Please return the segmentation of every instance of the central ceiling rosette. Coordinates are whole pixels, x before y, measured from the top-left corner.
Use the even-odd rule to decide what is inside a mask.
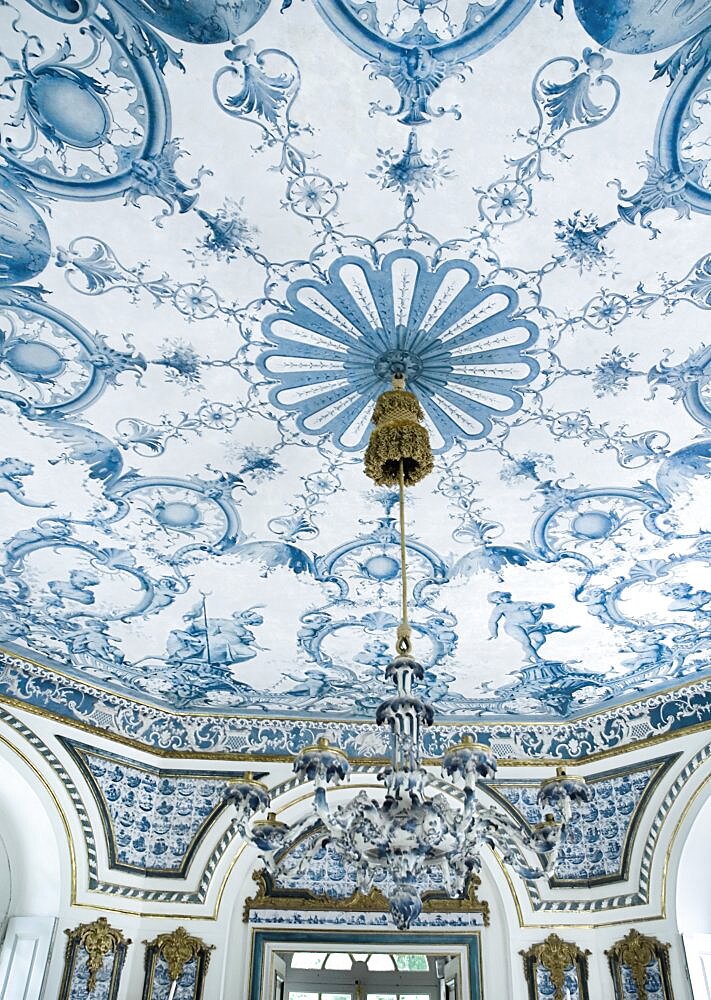
[[[482,285],[476,266],[465,260],[450,260],[433,267],[421,254],[398,249],[372,264],[356,256],[343,257],[329,267],[327,280],[299,279],[287,289],[285,308],[266,317],[261,327],[270,346],[258,359],[259,371],[276,384],[269,394],[273,405],[294,414],[301,432],[312,435],[330,435],[338,447],[354,451],[364,447],[373,402],[395,374],[402,373],[419,396],[438,452],[446,451],[454,440],[483,438],[488,434],[494,418],[514,413],[523,405],[520,390],[537,376],[538,364],[526,352],[539,335],[534,323],[517,315],[518,297],[514,290],[501,284]]]

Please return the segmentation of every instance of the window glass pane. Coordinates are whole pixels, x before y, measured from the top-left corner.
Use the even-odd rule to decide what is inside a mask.
[[[350,955],[346,953],[330,953],[327,958],[324,967],[326,969],[333,969],[350,970],[352,966],[352,961]]]
[[[348,993],[342,993],[321,993],[321,1000],[352,1000],[352,994]]]
[[[367,961],[367,968],[371,971],[394,971],[394,965],[391,956],[387,954],[377,953],[379,954],[371,954]],[[379,995],[375,995],[375,1000],[379,1000]]]
[[[288,1000],[319,1000],[319,996],[318,993],[309,992],[293,991],[289,991]]]
[[[321,969],[327,954],[325,953],[305,952],[297,952],[292,955],[291,962],[291,967],[295,969]],[[300,1000],[300,996],[295,999]]]
[[[431,1000],[431,997],[429,993],[416,993],[418,994],[410,993],[405,994],[400,994],[399,1000]]]
[[[372,993],[368,993],[367,996],[367,1000],[398,1000],[397,996],[396,994]],[[429,1000],[429,998],[426,999]]]
[[[420,954],[397,954],[393,956],[398,971],[429,971],[429,966],[427,956]]]

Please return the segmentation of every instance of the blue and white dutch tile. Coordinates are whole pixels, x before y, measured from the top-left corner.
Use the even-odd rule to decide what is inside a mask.
[[[197,961],[194,957],[186,963],[180,976],[177,981],[177,985],[173,996],[175,1000],[192,1000],[196,997],[199,984],[197,980]],[[149,996],[149,1000],[160,1000],[164,996],[168,996],[172,984],[165,959],[161,957],[157,959],[153,980],[153,987]]]
[[[78,952],[78,960],[75,965],[74,972],[69,989],[68,1000],[109,1000],[111,993],[111,980],[116,955],[110,954],[106,956],[103,963],[96,976],[96,982],[93,990],[89,992],[88,987],[89,970],[87,964],[88,955],[81,948]]]
[[[539,964],[536,968],[536,980],[537,1000],[552,1000],[556,995],[556,988],[551,978],[549,970],[543,965]],[[565,1000],[580,1000],[581,994],[577,968],[572,967],[564,972],[564,992]]]
[[[415,633],[429,697],[453,726],[496,723],[496,739],[527,751],[574,755],[627,739],[585,723],[555,733],[544,725],[709,676],[708,481],[711,474],[711,362],[705,329],[711,302],[711,264],[704,226],[711,204],[708,151],[708,16],[699,2],[659,13],[646,1],[606,12],[593,3],[420,4],[285,3],[200,4],[33,0],[2,6],[0,201],[0,413],[7,450],[0,458],[0,496],[5,534],[0,569],[0,638],[59,665],[74,684],[28,667],[5,678],[7,693],[90,722],[106,711],[120,731],[158,746],[215,748],[240,740],[253,751],[272,743],[291,754],[311,732],[309,723],[244,726],[236,737],[224,715],[328,716],[343,722],[342,741],[374,753],[373,735],[351,725],[372,715],[398,616],[394,497],[366,487],[359,465],[371,400],[402,369],[421,397],[438,456],[432,484],[413,491],[409,523]],[[708,708],[701,686],[643,710],[645,735],[698,721]],[[215,715],[168,722],[160,707]],[[529,716],[531,730],[514,734],[506,719]],[[126,696],[148,702],[142,716],[119,700]]]
[[[579,810],[575,823],[568,827],[563,838],[553,874],[559,880],[584,882],[590,879],[612,877],[623,878],[624,851],[640,801],[656,771],[655,766],[627,773],[589,781],[590,802]],[[540,821],[540,809],[537,803],[537,785],[512,785],[500,783],[496,790],[531,824]]]
[[[318,896],[325,895],[337,899],[349,897],[357,890],[358,882],[357,871],[337,849],[329,845],[322,847],[314,853],[310,853],[313,849],[313,842],[319,836],[306,838],[288,853],[288,865],[280,867],[276,882],[277,889],[308,891]],[[375,876],[374,885],[382,891],[386,897],[393,887],[388,872],[384,868]],[[442,876],[438,873],[427,873],[421,891],[442,891]]]
[[[130,766],[130,762],[114,757],[85,753],[81,756],[100,794],[117,865],[141,871],[148,870],[155,874],[180,872],[184,867],[188,853],[203,834],[206,822],[230,787],[228,780],[193,775],[177,776]]]
[[[645,974],[645,989],[648,1000],[668,1000],[665,989],[659,962],[655,960],[646,967]],[[621,1000],[639,1000],[639,991],[629,966],[622,964],[621,973],[623,993]]]
[[[390,929],[394,926],[388,912],[352,912],[320,910],[316,911],[255,909],[250,911],[249,922],[253,926],[315,927],[323,929],[329,927]],[[418,931],[430,928],[465,929],[483,925],[481,913],[422,913],[417,920]]]

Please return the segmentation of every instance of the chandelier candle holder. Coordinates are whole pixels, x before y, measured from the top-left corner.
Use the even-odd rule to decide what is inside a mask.
[[[305,869],[315,853],[330,843],[356,868],[359,891],[368,893],[376,881],[389,900],[391,917],[398,929],[407,930],[421,913],[423,887],[431,874],[451,898],[465,897],[471,877],[480,871],[482,847],[498,851],[504,863],[525,879],[547,878],[553,870],[565,828],[571,819],[573,806],[590,800],[584,778],[568,775],[562,767],[542,782],[537,797],[543,820],[532,826],[516,819],[497,805],[484,803],[477,792],[482,782],[493,782],[498,765],[491,749],[467,736],[447,749],[441,760],[441,777],[423,766],[423,730],[433,723],[434,709],[416,693],[416,684],[424,679],[424,667],[412,657],[412,632],[409,626],[405,518],[405,488],[422,480],[433,469],[433,458],[420,404],[414,395],[405,389],[404,376],[394,376],[393,387],[378,398],[373,415],[374,428],[365,455],[365,472],[376,484],[399,487],[400,554],[402,619],[397,631],[396,654],[384,673],[396,692],[379,705],[375,721],[390,730],[390,761],[376,776],[384,790],[376,797],[364,791],[333,807],[328,800],[328,786],[338,787],[350,776],[351,766],[346,754],[323,738],[294,757],[294,771],[300,780],[314,784],[314,811],[293,826],[280,822],[273,812],[260,820],[254,817],[270,805],[269,789],[246,774],[228,793],[235,806],[239,831],[258,848],[269,871],[276,873],[285,848],[319,822],[325,833],[315,839],[311,854],[299,863]]]

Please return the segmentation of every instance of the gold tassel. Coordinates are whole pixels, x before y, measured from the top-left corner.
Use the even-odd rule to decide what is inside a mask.
[[[394,388],[381,394],[376,402],[372,418],[375,427],[371,434],[365,455],[365,474],[378,485],[389,486],[398,485],[401,461],[403,466],[405,485],[413,485],[421,480],[433,470],[433,457],[427,430],[421,423],[425,417],[415,395],[404,389],[404,377],[396,375],[393,379]]]

